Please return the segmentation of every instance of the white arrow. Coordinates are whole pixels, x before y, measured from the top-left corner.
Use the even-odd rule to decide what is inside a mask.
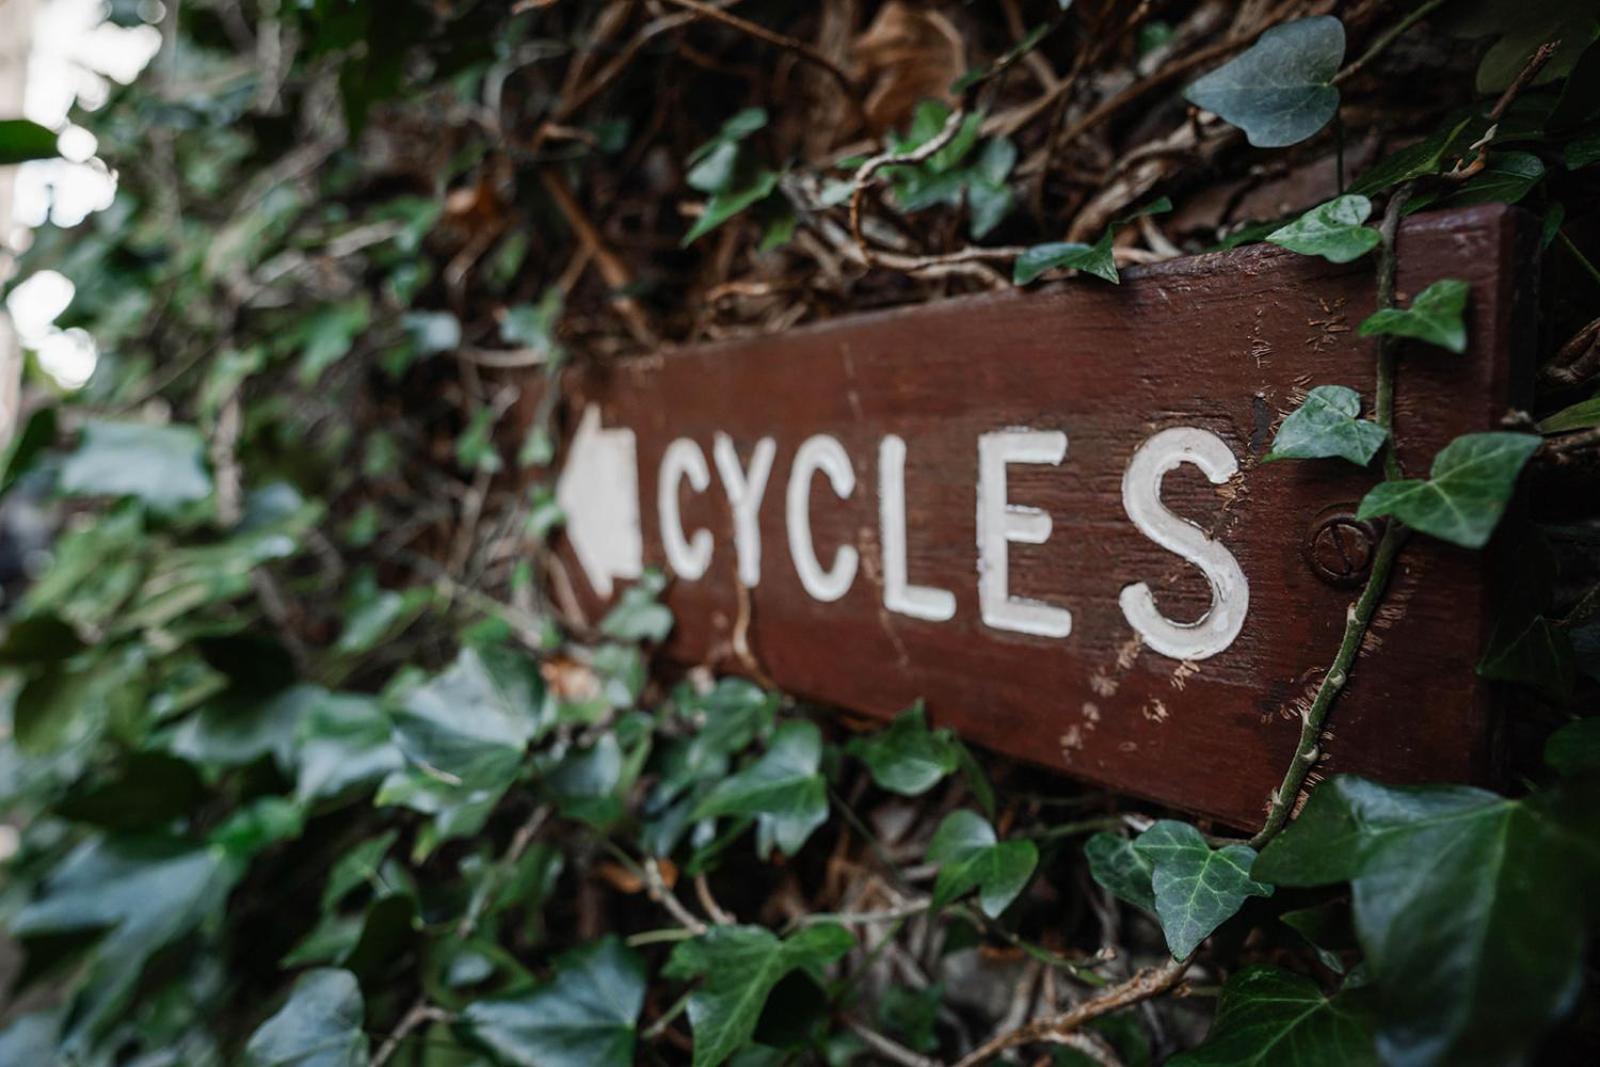
[[[592,588],[603,598],[612,595],[613,579],[638,578],[642,571],[642,541],[638,501],[638,477],[635,434],[628,428],[602,430],[599,406],[591,404],[584,411],[556,487],[557,501],[565,515],[567,536]]]

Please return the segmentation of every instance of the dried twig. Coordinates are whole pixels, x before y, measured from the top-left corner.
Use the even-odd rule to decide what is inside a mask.
[[[957,1062],[954,1067],[974,1067],[1011,1048],[1039,1042],[1057,1042],[1093,1019],[1164,994],[1176,985],[1190,966],[1190,960],[1173,960],[1165,964],[1140,971],[1125,981],[1106,989],[1096,996],[1064,1012],[996,1035]]]
[[[666,0],[671,4],[709,20],[718,22],[793,54],[821,68],[834,79],[864,125],[866,119],[861,103],[859,89],[849,75],[830,58],[808,43],[770,30],[758,24],[699,0]]]

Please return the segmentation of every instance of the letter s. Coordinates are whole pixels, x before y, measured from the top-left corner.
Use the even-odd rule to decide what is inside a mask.
[[[1164,475],[1184,463],[1195,464],[1213,484],[1223,484],[1237,472],[1238,462],[1224,441],[1209,431],[1190,426],[1163,430],[1145,441],[1132,456],[1122,482],[1123,504],[1130,519],[1147,538],[1202,570],[1212,592],[1211,607],[1194,623],[1176,623],[1160,614],[1148,585],[1142,582],[1125,586],[1118,599],[1125,617],[1149,647],[1161,654],[1181,660],[1203,660],[1226,650],[1242,631],[1249,605],[1248,582],[1232,553],[1195,524],[1171,512],[1160,499]]]

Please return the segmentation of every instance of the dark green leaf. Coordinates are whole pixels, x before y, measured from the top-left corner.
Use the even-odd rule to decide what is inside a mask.
[[[1477,667],[1478,674],[1484,678],[1530,686],[1557,700],[1569,697],[1577,680],[1572,642],[1565,631],[1540,614],[1530,620],[1502,617],[1497,623],[1487,649]]]
[[[1384,308],[1373,313],[1360,326],[1358,335],[1365,337],[1383,334],[1419,339],[1459,354],[1466,350],[1467,332],[1463,317],[1469,293],[1468,283],[1453,279],[1442,279],[1431,284],[1417,295],[1408,309]]]
[[[199,432],[188,426],[161,426],[139,423],[90,420],[85,424],[79,448],[62,463],[58,483],[60,490],[70,495],[99,496],[133,496],[160,510],[208,497],[213,485],[203,462],[205,443]]]
[[[699,804],[691,817],[696,820],[722,815],[760,816],[767,820],[779,848],[791,855],[798,851],[813,831],[827,820],[828,810],[826,783],[819,771],[822,747],[820,733],[812,723],[791,721],[778,729],[766,754],[748,768],[721,781]]]
[[[1564,778],[1600,773],[1600,717],[1591,717],[1570,722],[1555,732],[1547,739],[1543,753],[1545,762]]]
[[[1170,1067],[1375,1067],[1379,1062],[1373,1039],[1369,994],[1365,990],[1349,989],[1329,998],[1311,979],[1272,967],[1251,965],[1232,975],[1224,986],[1216,1018],[1205,1043],[1168,1061]]]
[[[712,196],[705,204],[702,212],[682,241],[682,246],[686,247],[705,235],[774,193],[778,187],[779,173],[763,169],[748,185],[740,189],[721,191]]]
[[[1544,1029],[1570,1008],[1582,965],[1586,928],[1600,880],[1600,850],[1595,845],[1600,807],[1591,781],[1516,801],[1461,786],[1392,787],[1344,775],[1318,786],[1300,818],[1265,849],[1253,873],[1281,885],[1318,885],[1351,880],[1357,934],[1381,1002],[1380,1048],[1386,1062],[1466,1065],[1523,1063]]]
[[[1133,846],[1151,865],[1155,910],[1174,958],[1185,959],[1207,936],[1238,911],[1248,896],[1270,896],[1273,889],[1249,876],[1257,853],[1246,845],[1236,844],[1213,850],[1195,827],[1174,820],[1159,820],[1138,837]]]
[[[394,714],[395,742],[409,760],[451,782],[478,788],[502,787],[512,776],[529,741],[540,732],[544,687],[536,663],[518,653],[501,649],[478,649],[463,648],[450,668],[403,698]]]
[[[1304,140],[1322,129],[1337,111],[1341,94],[1331,81],[1343,62],[1346,35],[1341,21],[1330,16],[1316,16],[1272,27],[1247,51],[1190,85],[1184,94],[1190,102],[1243,129],[1250,143],[1258,147],[1284,147]]]
[[[365,1010],[362,995],[354,975],[345,970],[321,969],[308,972],[298,979],[286,1004],[251,1035],[245,1050],[245,1067],[365,1067],[368,1062],[368,1042],[362,1028]]]
[[[847,750],[867,765],[875,783],[881,788],[907,796],[921,795],[955,770],[960,762],[959,743],[949,729],[931,730],[927,727],[925,709],[920,702],[897,716],[889,727],[872,735],[852,740]]]
[[[1600,394],[1587,400],[1576,403],[1540,421],[1538,428],[1542,434],[1555,434],[1600,427]]]
[[[1444,163],[1466,147],[1471,138],[1464,135],[1476,128],[1474,114],[1468,113],[1451,116],[1438,130],[1422,140],[1398,150],[1375,165],[1350,185],[1351,194],[1370,195],[1416,178],[1438,174],[1444,168]]]
[[[601,622],[601,633],[614,640],[662,642],[674,626],[672,612],[658,600],[667,582],[659,571],[649,570],[639,582],[624,591],[617,604]]]
[[[1483,170],[1463,184],[1458,191],[1444,202],[1450,206],[1457,207],[1494,202],[1514,204],[1526,197],[1545,175],[1545,167],[1539,157],[1524,151],[1509,151],[1490,154]]]
[[[1338,197],[1306,213],[1299,218],[1267,235],[1266,241],[1305,255],[1317,255],[1335,263],[1350,262],[1366,254],[1380,243],[1382,237],[1376,229],[1363,225],[1371,215],[1372,203],[1364,196],[1352,194]]]
[[[58,154],[57,143],[58,135],[44,126],[26,119],[0,119],[0,166],[8,166],[35,160],[55,158]]]
[[[1157,910],[1152,883],[1153,868],[1150,859],[1137,849],[1131,840],[1118,834],[1098,832],[1086,842],[1085,849],[1091,875],[1097,883],[1122,900],[1152,913]]]
[[[1313,388],[1300,408],[1287,417],[1277,433],[1271,450],[1263,461],[1271,461],[1289,458],[1341,457],[1360,466],[1366,466],[1388,438],[1388,431],[1375,423],[1358,418],[1361,404],[1359,394],[1346,386],[1326,385]]]
[[[1389,515],[1425,533],[1467,548],[1480,548],[1488,541],[1512,496],[1519,472],[1542,442],[1536,435],[1496,432],[1459,436],[1436,455],[1428,480],[1411,479],[1385,482],[1373,488],[1362,501],[1357,517],[1363,519]]]
[[[74,1027],[92,1033],[114,1020],[135,986],[146,962],[158,950],[187,934],[218,912],[240,870],[220,848],[198,846],[160,837],[96,837],[76,847],[44,881],[40,895],[21,909],[8,925],[12,935],[25,938],[80,931],[106,931],[96,946],[74,1016]]]
[[[1293,929],[1312,947],[1321,963],[1335,973],[1344,974],[1345,968],[1340,952],[1355,950],[1356,944],[1349,901],[1338,899],[1319,905],[1283,913],[1279,919]]]
[[[335,797],[348,789],[377,781],[404,765],[401,751],[391,741],[392,724],[376,700],[366,696],[317,691],[306,705],[298,729],[296,798],[302,801]]]
[[[1013,282],[1018,285],[1028,284],[1049,270],[1060,268],[1080,270],[1115,284],[1120,280],[1112,255],[1112,233],[1109,228],[1099,241],[1093,246],[1074,242],[1059,242],[1036,245],[1028,248],[1014,261]]]
[[[855,947],[855,940],[844,928],[829,924],[807,926],[783,941],[763,928],[747,926],[717,926],[695,939],[676,946],[663,973],[668,977],[683,979],[704,976],[704,984],[691,995],[688,1012],[694,1036],[693,1067],[716,1067],[749,1042],[771,991],[787,974],[800,969],[817,976],[822,968]]]
[[[978,889],[980,909],[991,918],[998,917],[1026,886],[1038,863],[1038,849],[1032,841],[1022,840],[1000,842],[991,824],[976,812],[961,809],[952,812],[941,822],[927,848],[927,861],[940,865],[932,897],[932,907],[940,908],[974,889]]]
[[[460,1019],[469,1034],[505,1064],[520,1067],[625,1067],[635,1062],[635,1027],[645,997],[646,977],[644,960],[613,936],[564,954],[556,960],[553,979],[529,992],[476,1001],[468,1006]]]

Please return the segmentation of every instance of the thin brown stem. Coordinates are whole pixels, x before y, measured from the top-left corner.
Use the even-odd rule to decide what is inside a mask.
[[[1064,1012],[996,1035],[957,1062],[953,1067],[974,1067],[1011,1048],[1044,1041],[1057,1041],[1096,1018],[1164,994],[1176,986],[1191,965],[1189,960],[1173,960],[1165,964],[1140,971],[1122,983],[1109,987],[1098,995]]]

